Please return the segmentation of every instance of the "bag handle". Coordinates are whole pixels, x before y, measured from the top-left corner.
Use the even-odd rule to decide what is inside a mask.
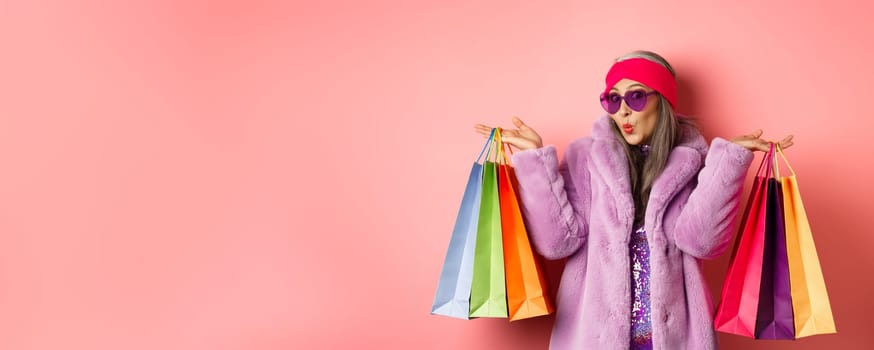
[[[779,173],[778,160],[776,156],[776,150],[777,144],[774,142],[770,142],[771,148],[771,152],[773,153],[771,161],[771,165],[773,173],[771,178],[774,178],[779,180]]]
[[[776,144],[777,151],[780,155],[784,161],[784,162],[789,169],[791,173],[791,176],[795,176],[795,172],[785,155],[785,154],[782,148],[779,144]],[[775,159],[775,170],[777,165],[777,161]],[[778,173],[778,178],[779,176],[779,171]]]
[[[502,130],[500,127],[497,127],[495,133],[495,139],[493,143],[495,150],[495,163],[500,164],[504,164],[505,158],[503,151]]]
[[[477,163],[479,163],[482,159],[483,153],[486,153],[486,159],[487,161],[489,157],[489,153],[486,152],[488,147],[489,151],[490,151],[490,147],[489,147],[492,143],[494,136],[495,132],[495,128],[493,128],[481,151],[481,152],[475,161]]]
[[[770,178],[771,176],[774,149],[774,143],[769,143],[770,147],[768,152],[765,155],[763,160],[760,164],[756,174],[757,177],[761,177]],[[763,175],[763,169],[765,170]]]
[[[511,166],[510,161],[512,157],[513,153],[514,155],[512,148],[509,143],[503,143],[502,141],[502,147],[506,148],[506,150],[509,150],[510,157],[507,157],[505,152],[504,154],[504,159],[506,164]]]

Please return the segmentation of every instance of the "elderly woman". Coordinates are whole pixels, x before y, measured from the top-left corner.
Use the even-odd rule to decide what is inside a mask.
[[[543,146],[540,136],[518,118],[512,118],[516,129],[502,129],[502,140],[521,150],[512,157],[518,179],[521,201],[534,248],[547,259],[568,258],[557,296],[556,318],[549,349],[716,349],[717,345],[713,324],[713,303],[702,273],[701,260],[715,258],[727,251],[738,210],[740,194],[754,151],[767,151],[770,143],[760,138],[761,131],[728,140],[716,137],[709,146],[699,131],[675,111],[677,99],[676,79],[673,69],[664,58],[652,52],[636,51],[617,59],[607,74],[605,91],[600,96],[601,103],[608,114],[595,122],[590,136],[572,141],[560,163],[554,146]],[[475,125],[475,131],[488,136],[491,126]],[[784,149],[792,146],[790,136],[779,142]]]

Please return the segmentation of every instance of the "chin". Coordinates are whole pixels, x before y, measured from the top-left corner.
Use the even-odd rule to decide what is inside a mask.
[[[637,145],[640,143],[640,139],[636,137],[632,136],[630,137],[625,137],[626,144],[627,143],[631,145]]]

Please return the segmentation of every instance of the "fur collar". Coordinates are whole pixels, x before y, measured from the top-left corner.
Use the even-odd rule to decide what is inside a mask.
[[[654,219],[660,218],[667,204],[698,172],[702,166],[708,147],[704,138],[696,128],[686,126],[683,130],[680,143],[671,151],[665,168],[655,181],[652,188],[645,220],[647,225],[652,225]],[[629,223],[633,221],[634,213],[634,204],[631,196],[630,183],[628,176],[628,166],[622,146],[611,130],[613,121],[609,116],[605,115],[597,120],[593,126],[592,135],[593,140],[591,157],[595,169],[615,196],[619,218],[623,218]]]

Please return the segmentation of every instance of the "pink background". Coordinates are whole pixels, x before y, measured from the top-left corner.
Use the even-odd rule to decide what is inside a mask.
[[[512,323],[489,318],[466,322],[428,314],[468,170],[483,141],[471,128],[477,122],[508,126],[511,115],[519,115],[561,150],[574,138],[588,135],[591,122],[602,113],[595,98],[612,58],[636,48],[655,50],[672,61],[681,78],[680,111],[695,116],[707,136],[731,137],[761,127],[772,140],[794,133],[797,144],[787,152],[797,172],[820,254],[840,334],[787,342],[757,341],[721,334],[722,349],[862,349],[874,342],[870,319],[874,237],[868,228],[874,209],[870,153],[872,66],[871,2],[735,1],[706,6],[697,1],[597,1],[585,2],[431,1],[309,2],[260,1],[42,2],[21,0],[0,3],[0,289],[0,349],[334,349],[363,347],[394,349],[545,349],[552,317]],[[713,294],[718,295],[728,261],[728,255],[705,264]],[[551,264],[553,282],[560,271]]]

